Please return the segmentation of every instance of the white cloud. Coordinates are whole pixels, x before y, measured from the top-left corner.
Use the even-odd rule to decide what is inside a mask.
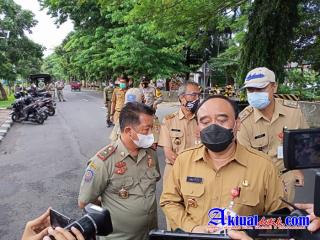
[[[32,34],[27,34],[29,38],[35,42],[40,44],[46,47],[48,49],[44,53],[45,56],[47,56],[53,52],[54,48],[60,44],[69,32],[73,30],[73,25],[71,21],[68,21],[60,26],[58,29],[54,23],[54,19],[50,17],[50,16],[46,14],[47,10],[40,10],[40,3],[36,0],[13,0],[23,8],[32,11],[35,15],[35,19],[39,22],[32,30]]]

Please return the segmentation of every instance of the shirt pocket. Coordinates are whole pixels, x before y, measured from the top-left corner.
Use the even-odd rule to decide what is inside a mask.
[[[188,214],[192,215],[193,219],[199,217],[199,221],[204,216],[200,216],[203,211],[205,202],[204,195],[205,191],[204,184],[188,183],[184,183],[186,184],[181,184],[181,190],[184,200],[185,208]]]
[[[141,178],[141,186],[145,194],[153,194],[156,190],[156,183],[160,176],[160,174],[156,169],[155,167],[151,169],[147,169],[143,178]]]
[[[121,189],[124,189],[128,191],[131,189],[132,189],[133,185],[134,182],[132,177],[121,177],[123,178],[117,177],[119,178],[113,178],[109,180],[109,183],[107,188],[106,191],[109,192],[113,193],[118,194]]]
[[[170,137],[174,152],[178,153],[180,149],[184,149],[184,134],[182,130],[180,128],[179,130],[181,131],[176,131],[170,130]]]
[[[262,214],[263,210],[263,209],[260,208],[260,204],[259,194],[257,191],[251,190],[247,189],[249,190],[244,189],[246,190],[241,190],[241,197],[237,199],[235,199],[235,212],[239,215],[245,215]]]
[[[251,143],[251,147],[259,151],[261,151],[265,153],[269,152],[268,151],[268,146],[269,144],[268,139],[266,134],[265,136],[256,139],[254,138]],[[259,134],[257,136],[261,135],[263,134]]]

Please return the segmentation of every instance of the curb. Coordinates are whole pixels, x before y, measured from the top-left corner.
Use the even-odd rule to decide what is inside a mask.
[[[9,117],[8,120],[5,121],[0,127],[0,144],[12,126],[13,124],[13,122]]]

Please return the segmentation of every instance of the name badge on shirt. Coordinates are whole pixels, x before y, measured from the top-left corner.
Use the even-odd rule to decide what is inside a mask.
[[[265,137],[265,134],[261,134],[256,136],[255,135],[255,139],[259,139],[260,138]]]
[[[202,183],[203,181],[203,179],[199,177],[193,177],[187,176],[187,182],[198,183]]]
[[[279,147],[278,145],[277,152],[277,158],[279,159],[283,159],[283,147],[281,144]]]

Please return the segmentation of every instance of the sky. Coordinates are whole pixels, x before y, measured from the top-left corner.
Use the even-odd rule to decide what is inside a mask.
[[[44,52],[45,57],[49,55],[54,51],[54,47],[58,46],[63,40],[69,32],[73,30],[73,25],[71,21],[66,22],[58,28],[54,23],[54,19],[47,15],[46,14],[46,10],[40,11],[40,5],[37,0],[13,0],[18,4],[24,9],[32,11],[35,15],[35,19],[39,22],[32,30],[32,34],[27,34],[30,39],[37,43],[41,44],[47,48]]]

